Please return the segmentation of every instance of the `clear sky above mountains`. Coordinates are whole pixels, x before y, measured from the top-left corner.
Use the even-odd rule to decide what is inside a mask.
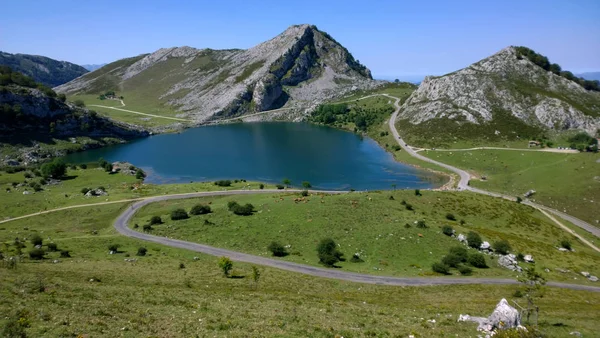
[[[273,37],[293,24],[310,23],[329,33],[347,48],[379,78],[407,77],[451,72],[487,56],[509,45],[525,45],[545,55],[568,70],[579,72],[600,70],[600,0],[554,1],[550,0],[460,1],[431,0],[415,1],[322,1],[305,0],[301,1],[152,1],[90,1],[61,0],[47,1],[20,0],[3,2],[3,18],[0,22],[0,50],[12,53],[37,54],[81,64],[113,62],[118,59],[154,51],[159,48],[186,45],[198,48],[248,48]]]

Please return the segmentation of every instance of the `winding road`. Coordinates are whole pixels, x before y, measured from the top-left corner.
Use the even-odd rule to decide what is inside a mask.
[[[322,268],[247,254],[229,250],[196,243],[162,237],[140,232],[130,229],[127,225],[129,221],[140,208],[151,203],[168,200],[198,197],[236,195],[281,193],[281,190],[231,190],[233,191],[201,192],[178,195],[167,195],[148,198],[134,203],[118,217],[114,224],[117,231],[125,236],[172,247],[179,248],[215,256],[226,256],[235,261],[265,266],[313,276],[362,283],[397,286],[455,285],[464,284],[511,285],[519,284],[515,279],[447,277],[402,277],[380,276],[365,274],[346,272],[335,269]],[[548,286],[577,290],[600,292],[600,287],[554,282],[547,282]],[[317,193],[348,193],[339,191],[313,191]],[[297,192],[300,190],[286,190],[290,192]]]

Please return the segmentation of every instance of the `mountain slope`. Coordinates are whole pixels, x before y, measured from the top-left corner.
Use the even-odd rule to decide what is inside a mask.
[[[36,81],[50,87],[54,87],[68,82],[88,72],[86,69],[78,65],[64,61],[59,61],[42,56],[22,54],[11,54],[0,51],[0,65],[5,65],[10,67],[15,71],[26,75],[32,78]]]
[[[44,157],[64,155],[68,151],[81,150],[113,143],[118,143],[129,139],[149,135],[146,131],[101,117],[94,112],[67,102],[64,95],[57,95],[52,89],[37,83],[30,78],[14,71],[9,66],[0,66],[0,164],[28,164]]]
[[[104,64],[85,64],[80,66],[82,67],[89,71],[93,71],[98,69],[106,65],[106,63]]]
[[[228,117],[285,107],[304,110],[330,98],[340,96],[353,89],[374,87],[377,83],[372,80],[370,71],[353,58],[347,50],[327,34],[310,25],[298,25],[290,27],[277,37],[246,50],[233,49],[228,50],[197,49],[189,47],[163,48],[153,53],[117,61],[57,88],[58,92],[74,95],[99,94],[106,90],[112,90],[125,97],[126,106],[133,107],[152,104],[151,108],[159,107],[181,111],[180,116],[190,118],[200,122],[223,117]]]
[[[508,139],[520,137],[533,137],[550,129],[558,130],[577,129],[584,130],[593,135],[600,126],[600,92],[584,89],[579,83],[545,70],[519,53],[516,47],[508,47],[494,55],[456,72],[439,77],[427,77],[402,106],[399,125],[403,129],[420,133],[432,132],[444,134],[445,138],[477,137],[490,140]]]

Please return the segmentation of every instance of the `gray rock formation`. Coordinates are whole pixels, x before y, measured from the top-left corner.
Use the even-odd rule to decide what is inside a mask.
[[[513,119],[527,125],[551,129],[577,129],[584,130],[592,134],[600,127],[600,93],[587,90],[575,82],[545,70],[518,54],[516,47],[507,47],[494,55],[458,71],[439,77],[426,77],[419,87],[403,104],[400,118],[412,124],[420,124],[435,120],[443,120],[458,126],[467,124],[490,125],[502,127],[502,120]],[[490,137],[515,133],[513,129],[496,130],[489,128]]]
[[[480,246],[480,250],[484,250],[486,251],[491,250],[491,246],[489,242],[485,241],[484,240]]]
[[[500,329],[507,329],[520,327],[521,321],[520,313],[513,307],[509,305],[506,299],[502,299],[488,318],[478,317],[472,317],[468,315],[460,315],[458,321],[471,321],[479,324],[477,330],[487,333]]]
[[[506,255],[501,255],[498,259],[498,264],[503,267],[511,270],[521,272],[522,268],[518,265],[518,262],[515,255],[513,254],[510,254]]]
[[[532,255],[525,255],[523,259],[526,262],[530,263],[534,263],[534,259],[533,259]]]
[[[107,90],[118,91],[122,88],[127,88],[123,94],[126,98],[130,94],[154,96],[159,91],[159,105],[173,107],[183,113],[179,115],[199,122],[282,108],[288,109],[290,113],[282,116],[286,119],[292,120],[302,115],[323,101],[344,95],[352,90],[373,88],[379,85],[378,81],[373,81],[369,70],[358,62],[347,50],[326,33],[310,25],[294,25],[273,39],[246,50],[223,50],[197,49],[189,47],[163,48],[153,53],[125,59],[106,65],[99,71],[93,72],[56,88],[58,92],[70,94],[98,94]]]

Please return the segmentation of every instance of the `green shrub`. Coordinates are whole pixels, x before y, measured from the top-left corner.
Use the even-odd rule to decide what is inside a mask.
[[[468,252],[466,248],[460,246],[456,246],[449,249],[449,253],[458,257],[459,257],[461,262],[467,262],[468,258]]]
[[[432,269],[433,271],[441,274],[448,275],[450,274],[450,267],[442,263],[437,262],[432,264]]]
[[[420,189],[415,189],[415,195],[418,196],[422,196],[422,193],[421,195]]]
[[[88,188],[82,188],[81,191],[81,193],[85,195],[86,194],[91,190]]]
[[[156,216],[152,216],[149,222],[150,225],[156,225],[161,224],[163,223],[161,218],[162,217],[154,215]]]
[[[180,208],[174,210],[172,210],[170,216],[171,220],[180,220],[189,218],[188,214],[187,213],[184,209]]]
[[[229,201],[227,205],[229,211],[233,211],[234,208],[240,205],[235,201]]]
[[[498,253],[504,255],[508,254],[511,249],[511,247],[508,241],[504,240],[497,240],[499,241],[495,241],[492,245],[493,250]]]
[[[39,260],[43,259],[46,253],[43,249],[40,248],[40,249],[35,248],[30,251],[29,252],[29,256],[30,258],[35,260]]]
[[[87,164],[83,163],[85,164],[80,164],[79,166],[80,168],[85,170],[86,168],[87,170]]]
[[[248,203],[244,205],[238,205],[233,209],[233,213],[237,215],[246,216],[252,215],[254,212],[254,208],[252,204]]]
[[[353,255],[350,260],[350,262],[355,263],[360,263],[364,262],[364,260],[360,258],[360,256],[356,254],[353,254]]]
[[[338,262],[344,260],[343,255],[337,248],[336,243],[330,238],[325,238],[318,243],[317,250],[318,256],[321,263],[328,267],[332,267]]]
[[[274,242],[271,242],[267,248],[272,254],[274,256],[279,257],[283,257],[288,255],[288,253],[284,246],[277,242],[273,241]]]
[[[462,265],[458,267],[458,269],[462,276],[463,275],[471,275],[473,270],[469,267],[464,265]]]
[[[456,221],[456,220],[455,216],[451,213],[447,213],[445,217],[446,217],[447,220]]]
[[[232,184],[230,180],[218,180],[220,181],[215,181],[214,184],[215,185],[223,187],[227,187],[232,185],[230,184]]]
[[[470,247],[474,248],[479,249],[481,245],[483,242],[479,234],[475,233],[477,232],[470,231],[467,235],[467,242]]]
[[[522,253],[518,253],[516,257],[517,261],[522,262],[524,262],[524,255]]]
[[[115,243],[108,245],[108,249],[109,251],[118,252],[119,247],[120,249],[120,244],[113,244]]]
[[[264,189],[265,185],[262,183],[259,184],[259,189],[262,189],[260,190]]]
[[[452,236],[454,234],[454,230],[451,226],[447,225],[445,225],[442,227],[442,231],[445,235],[450,236]]]
[[[138,248],[136,255],[139,256],[145,256],[147,252],[147,249],[145,247],[142,247]]]
[[[420,220],[418,221],[417,222],[416,227],[419,228],[423,228],[421,229],[427,228],[428,228],[428,227],[425,222],[424,220]]]
[[[47,246],[48,251],[50,252],[54,252],[58,251],[57,244],[55,243],[48,243]]]
[[[302,190],[301,192],[301,196],[305,197],[309,196],[309,192],[306,190]]]
[[[211,207],[208,205],[198,204],[194,206],[193,206],[191,210],[190,209],[190,214],[195,215],[201,215],[211,213]]]
[[[50,162],[46,163],[43,164],[40,169],[43,176],[46,177],[60,178],[66,174],[66,169],[67,169],[66,165],[62,160],[58,159],[55,159]]]
[[[153,229],[152,225],[148,224],[144,224],[142,228],[144,232],[151,232]]]
[[[220,257],[218,264],[222,271],[225,277],[229,277],[229,273],[233,267],[233,263],[229,257]]]
[[[408,203],[405,202],[405,209],[411,211],[415,210],[414,209],[412,205]]]
[[[33,234],[30,239],[31,244],[35,246],[40,245],[42,245],[43,241],[43,240],[40,235],[36,234]]]
[[[572,246],[570,241],[566,239],[564,239],[560,241],[560,245],[561,247],[566,249],[570,251],[572,250]]]
[[[483,254],[479,253],[471,253],[468,257],[468,263],[473,266],[477,268],[486,268],[488,267],[486,263],[485,257]]]
[[[285,188],[283,185],[279,184],[278,185],[277,183],[276,188],[280,190]]]
[[[67,250],[61,250],[60,253],[60,257],[63,258],[70,258],[71,256],[69,251]]]
[[[145,178],[146,176],[145,172],[138,168],[135,175],[136,179],[141,180]]]
[[[308,189],[312,187],[311,183],[307,181],[303,181],[302,184],[302,186],[306,189]]]
[[[453,268],[457,268],[461,262],[462,262],[461,257],[458,256],[450,253],[442,258],[442,262],[443,264]]]

